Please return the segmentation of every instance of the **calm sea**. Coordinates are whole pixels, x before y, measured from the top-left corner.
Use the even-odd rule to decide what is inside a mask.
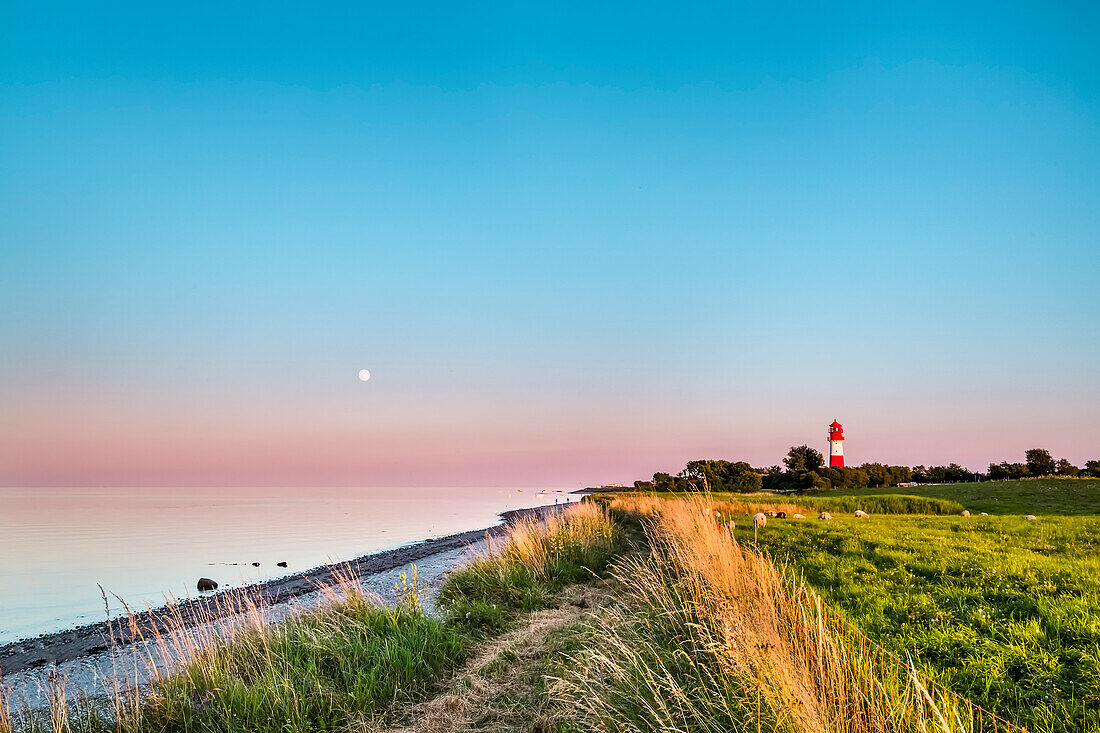
[[[224,586],[238,586],[429,538],[494,525],[501,511],[565,501],[566,494],[529,489],[413,488],[386,489],[312,488],[183,489],[99,488],[34,489],[0,488],[0,643],[101,620],[105,614],[98,583],[108,592],[112,613],[122,609],[118,597],[135,609],[164,604],[166,594],[194,595],[197,578],[207,576]]]

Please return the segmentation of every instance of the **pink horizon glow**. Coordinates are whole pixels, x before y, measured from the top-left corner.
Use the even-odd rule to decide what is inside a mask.
[[[732,420],[705,425],[629,424],[628,420],[516,426],[507,424],[405,426],[388,430],[380,427],[318,425],[296,431],[285,425],[200,426],[184,424],[114,425],[112,430],[97,430],[88,423],[61,428],[45,424],[6,434],[0,449],[0,484],[18,486],[455,486],[577,487],[642,479],[657,471],[676,471],[695,457],[745,460],[759,467],[780,463],[789,445],[808,444],[827,454],[823,418],[818,424],[765,424],[745,432]],[[1008,436],[967,426],[941,427],[934,431],[915,424],[868,423],[845,419],[847,463],[880,462],[906,465],[959,463],[982,471],[991,461],[1021,461],[1026,448],[1040,446],[1079,465],[1089,458],[1087,442],[1079,434],[1061,435],[1052,429]]]

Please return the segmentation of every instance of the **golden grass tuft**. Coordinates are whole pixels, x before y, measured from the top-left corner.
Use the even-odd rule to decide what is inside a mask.
[[[497,555],[504,563],[521,566],[534,576],[545,579],[552,573],[555,567],[555,559],[567,554],[571,549],[608,545],[613,540],[614,528],[606,510],[594,504],[581,503],[571,506],[559,513],[542,518],[531,516],[523,518],[510,526],[502,546],[490,541],[482,559]]]
[[[734,519],[766,511],[786,512],[788,516],[795,513],[808,514],[817,512],[808,506],[784,502],[755,502],[728,500],[717,500],[706,494],[685,501],[698,505],[701,515],[704,511],[719,512],[724,519]],[[610,510],[649,517],[657,516],[661,509],[675,504],[675,500],[643,495],[630,495],[614,498],[609,505]]]

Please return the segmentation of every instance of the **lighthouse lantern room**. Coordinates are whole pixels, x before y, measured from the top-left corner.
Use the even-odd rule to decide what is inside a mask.
[[[828,439],[830,447],[830,459],[829,463],[830,467],[844,467],[843,443],[844,439],[842,425],[834,419],[828,430]]]

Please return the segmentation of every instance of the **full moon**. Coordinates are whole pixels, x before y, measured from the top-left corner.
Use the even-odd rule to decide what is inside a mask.
[[[369,380],[371,376],[370,370],[363,369],[358,372],[358,380],[365,382]]]

